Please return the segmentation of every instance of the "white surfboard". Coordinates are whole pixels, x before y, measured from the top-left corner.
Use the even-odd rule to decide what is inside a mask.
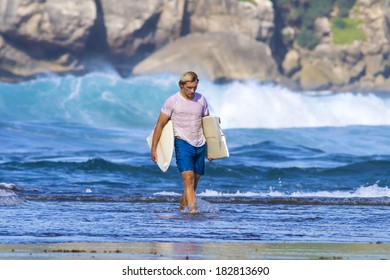
[[[220,118],[212,116],[207,116],[202,118],[203,130],[204,134],[206,138],[208,156],[212,159],[218,159],[225,158],[229,157],[229,152],[226,141],[226,138],[220,126]]]
[[[156,148],[158,159],[157,164],[160,169],[165,173],[168,169],[170,165],[172,158],[174,147],[174,134],[172,121],[168,121],[168,122],[164,127],[159,141],[157,145],[157,150]],[[151,148],[154,131],[154,129],[146,139],[149,146],[149,148]]]

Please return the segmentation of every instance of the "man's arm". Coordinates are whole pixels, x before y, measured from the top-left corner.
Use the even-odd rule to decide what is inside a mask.
[[[163,113],[161,111],[155,127],[154,130],[153,139],[152,137],[151,153],[151,157],[153,161],[153,162],[157,163],[158,158],[156,150],[157,148],[158,141],[159,141],[164,127],[170,119],[169,116],[168,116]]]

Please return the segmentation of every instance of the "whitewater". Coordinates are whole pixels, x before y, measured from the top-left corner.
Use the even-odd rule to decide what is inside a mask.
[[[385,93],[331,92],[297,92],[278,85],[253,81],[235,81],[218,85],[201,78],[198,89],[208,100],[211,114],[220,117],[231,155],[228,159],[217,160],[206,164],[206,174],[201,179],[197,192],[201,212],[193,217],[177,210],[182,190],[181,177],[173,161],[167,173],[162,173],[150,159],[146,138],[155,124],[161,107],[166,98],[178,90],[178,77],[166,74],[123,77],[109,71],[90,73],[80,77],[51,75],[16,84],[0,83],[0,139],[2,146],[0,153],[0,235],[3,243],[39,243],[96,241],[101,242],[160,241],[183,242],[390,242],[389,226],[390,188],[390,95]]]
[[[171,94],[177,91],[177,77],[170,75],[140,76],[124,79],[114,74],[95,73],[80,77],[71,76],[43,78],[19,84],[1,84],[1,98],[0,102],[1,116],[2,121],[44,121],[74,123],[96,126],[128,128],[136,126],[149,126],[153,124],[163,101]],[[215,84],[208,81],[201,81],[198,90],[206,96],[210,104],[212,113],[219,116],[223,119],[225,128],[278,128],[340,126],[363,125],[390,125],[390,97],[385,94],[359,93],[346,92],[334,94],[330,92],[295,92],[274,84],[265,84],[253,81],[233,82],[226,84]]]

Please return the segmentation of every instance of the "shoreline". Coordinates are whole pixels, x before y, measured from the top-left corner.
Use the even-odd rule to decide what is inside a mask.
[[[86,243],[56,243],[34,244],[0,244],[0,260],[118,260],[253,260],[257,259],[268,260],[380,260],[390,260],[390,244],[344,243],[197,243],[147,242],[105,243],[94,242]]]

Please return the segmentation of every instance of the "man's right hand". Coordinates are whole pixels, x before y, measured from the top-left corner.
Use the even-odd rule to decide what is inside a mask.
[[[153,151],[152,149],[151,154],[151,158],[154,163],[157,163],[158,159],[158,156],[156,151],[155,150]]]

